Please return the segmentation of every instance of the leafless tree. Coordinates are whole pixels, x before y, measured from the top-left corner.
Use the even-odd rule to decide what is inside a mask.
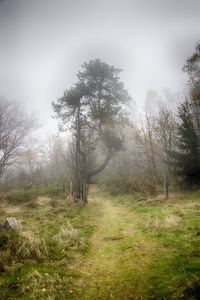
[[[0,179],[3,176],[5,169],[14,164],[17,160],[22,149],[24,145],[25,140],[29,135],[36,127],[36,122],[34,116],[28,117],[25,113],[20,105],[16,102],[7,100],[1,97],[0,100]]]

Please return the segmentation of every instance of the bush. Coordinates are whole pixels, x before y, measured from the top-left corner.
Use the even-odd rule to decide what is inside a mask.
[[[13,204],[20,204],[26,202],[28,202],[32,200],[37,198],[38,196],[38,191],[34,189],[34,190],[23,191],[13,192],[9,193],[4,195],[5,200]]]
[[[44,187],[39,189],[38,192],[39,195],[42,196],[56,197],[59,196],[63,197],[66,195],[63,192],[62,187],[57,185],[49,185],[51,186]]]
[[[4,199],[11,203],[12,204],[19,204],[26,203],[30,202],[40,196],[46,196],[51,197],[53,198],[58,196],[61,197],[66,197],[65,193],[63,193],[62,188],[61,186],[53,185],[49,185],[51,186],[36,188],[34,188],[30,190],[18,191],[8,193],[4,194]]]
[[[145,178],[125,177],[109,177],[102,181],[103,190],[104,189],[108,192],[113,195],[127,194],[132,193],[137,193],[137,192],[145,194],[154,194],[155,192],[155,185],[150,178]]]

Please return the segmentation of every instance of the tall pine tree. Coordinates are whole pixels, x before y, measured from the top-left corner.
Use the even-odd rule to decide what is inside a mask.
[[[177,167],[178,172],[183,178],[185,183],[191,185],[200,184],[200,153],[199,149],[198,138],[194,126],[190,110],[190,105],[187,100],[183,103],[179,105],[178,111],[178,115],[180,122],[178,129],[178,134],[177,151],[171,154],[174,160]]]

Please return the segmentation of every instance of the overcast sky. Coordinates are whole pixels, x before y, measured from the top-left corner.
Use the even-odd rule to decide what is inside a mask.
[[[99,58],[107,63],[123,69],[121,77],[138,106],[142,107],[148,89],[155,89],[161,92],[166,86],[176,92],[184,89],[187,76],[181,71],[187,57],[193,53],[196,42],[200,39],[200,0],[85,0],[0,0],[0,94],[10,99],[15,99],[24,103],[26,108],[36,113],[44,124],[43,133],[49,133],[56,128],[50,116],[52,115],[51,102],[61,96],[64,90],[70,87],[76,80],[76,75],[82,63],[90,59]]]

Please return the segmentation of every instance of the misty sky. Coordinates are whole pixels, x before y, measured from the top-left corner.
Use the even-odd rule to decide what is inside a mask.
[[[0,0],[0,94],[9,99],[15,99],[24,103],[26,108],[36,113],[44,124],[43,133],[55,132],[55,121],[51,119],[52,112],[51,102],[61,96],[64,90],[70,87],[76,80],[76,75],[82,63],[90,59],[99,58],[107,63],[123,69],[121,77],[138,106],[142,107],[148,89],[155,89],[161,92],[166,86],[175,92],[184,90],[187,77],[181,70],[187,57],[193,53],[196,42],[200,39],[200,0],[125,0],[121,1],[115,0],[53,0]]]

